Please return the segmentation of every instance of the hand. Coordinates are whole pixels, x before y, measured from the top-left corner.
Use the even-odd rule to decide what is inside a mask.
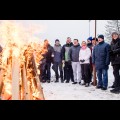
[[[51,57],[54,57],[54,54],[52,54]]]
[[[62,60],[63,65],[65,62],[65,60]]]

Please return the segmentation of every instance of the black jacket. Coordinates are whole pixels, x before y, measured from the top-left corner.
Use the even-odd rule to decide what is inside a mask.
[[[46,62],[49,63],[53,62],[53,60],[52,53],[54,56],[54,48],[50,45],[49,44],[47,50],[48,50],[46,54]]]
[[[118,40],[112,40],[110,48],[110,58],[112,65],[120,64],[120,39],[116,39]]]
[[[62,60],[69,61],[71,59],[69,58],[69,51],[71,47],[73,46],[73,43],[71,42],[70,44],[65,44],[65,45],[63,45],[63,47],[62,47]],[[66,58],[66,57],[68,57]],[[68,59],[67,58],[68,58]]]

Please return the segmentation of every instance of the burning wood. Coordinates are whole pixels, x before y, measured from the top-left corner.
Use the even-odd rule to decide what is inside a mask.
[[[3,49],[1,58],[0,63],[1,63],[0,68],[1,69],[0,74],[0,95],[2,98],[2,100],[44,100],[45,98],[44,99],[43,89],[42,89],[38,75],[40,73],[38,69],[38,66],[40,61],[43,57],[42,55],[47,51],[44,45],[31,42],[31,43],[26,44],[20,43],[20,41],[18,43],[16,42],[23,39],[20,39],[19,30],[14,24],[14,23],[9,22],[2,25],[1,35],[4,40],[6,40],[6,43],[4,49]]]

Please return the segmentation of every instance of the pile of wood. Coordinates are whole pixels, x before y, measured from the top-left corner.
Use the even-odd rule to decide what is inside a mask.
[[[0,73],[0,96],[2,100],[45,100],[43,92],[43,90],[40,83],[39,76],[38,74],[40,74],[38,69],[38,65],[40,61],[42,58],[42,52],[43,54],[46,50],[43,48],[42,48],[38,50],[33,49],[33,48],[30,44],[22,53],[20,58],[13,56],[12,46],[11,48],[9,56],[7,56],[7,59],[3,61],[4,60],[1,60]],[[4,53],[4,50],[3,51]],[[1,57],[2,59],[2,56]]]

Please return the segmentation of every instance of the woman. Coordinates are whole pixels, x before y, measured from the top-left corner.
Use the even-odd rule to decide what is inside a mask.
[[[88,87],[91,81],[91,77],[90,64],[91,51],[90,48],[87,47],[87,43],[84,41],[83,40],[81,47],[79,55],[80,64],[81,64],[82,78],[84,81],[83,85],[85,85],[85,87]]]

